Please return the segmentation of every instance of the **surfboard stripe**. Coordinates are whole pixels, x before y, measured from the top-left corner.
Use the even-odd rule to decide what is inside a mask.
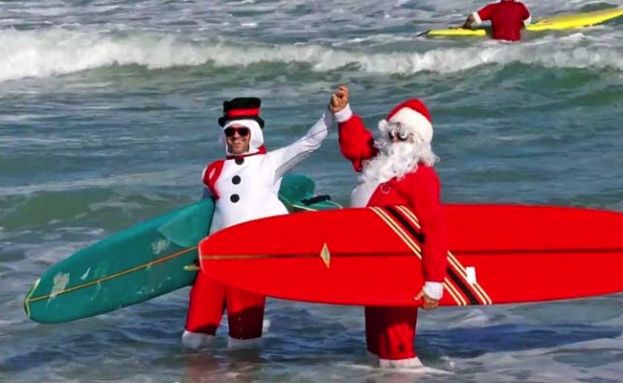
[[[470,283],[467,279],[467,273],[465,269],[452,253],[448,251],[449,271],[450,267],[454,267],[456,271],[462,278],[461,278],[467,286],[470,286],[480,299],[480,303],[485,305],[492,304],[491,300],[482,287],[477,283]],[[411,210],[404,206],[398,206],[397,208],[408,217],[412,220],[411,221],[416,227],[421,228],[418,219],[415,215]]]
[[[448,251],[448,259],[449,263],[448,270],[449,272],[453,268],[460,278],[464,287],[472,290],[476,294],[479,299],[479,304],[486,305],[493,304],[490,298],[483,288],[476,282],[474,283],[470,283],[467,278],[467,273],[465,269],[452,253]],[[404,206],[397,206],[397,209],[407,216],[415,227],[421,228],[418,219],[411,210]]]
[[[457,288],[462,294],[472,305],[479,304],[483,304],[487,301],[475,290],[471,289],[467,277],[465,270],[461,270],[460,264],[455,259],[456,263],[448,262],[447,273],[449,278],[448,280],[453,282]],[[400,216],[400,221],[403,225],[408,226],[409,232],[421,238],[423,238],[420,225],[417,216],[408,208],[404,206],[399,206],[395,207],[387,207],[387,209],[393,212],[396,216]],[[460,268],[456,271],[457,265],[457,262]],[[450,258],[451,254],[448,254],[448,258]]]
[[[619,253],[623,253],[623,248],[619,247],[603,248],[567,248],[562,247],[558,248],[542,249],[528,248],[512,249],[468,250],[459,250],[455,252],[464,255],[494,255],[499,256],[512,255],[533,254],[537,253],[542,254],[578,254],[589,253],[598,254]]]
[[[376,207],[371,207],[371,209],[377,213],[397,234],[417,255],[419,259],[422,259],[421,253],[421,249],[417,243],[413,239],[410,235],[406,233],[404,229],[387,214],[384,210],[388,208],[383,209]],[[466,299],[463,297],[458,288],[454,286],[451,279],[445,277],[444,284],[450,294],[459,306],[466,305],[467,303]],[[408,224],[406,227],[410,227]]]
[[[484,290],[481,286],[479,286],[477,282],[471,283],[468,279],[467,270],[453,254],[448,250],[448,260],[450,264],[454,267],[456,271],[466,282],[469,286],[473,288],[474,292],[479,295],[484,304],[490,304],[490,299]]]
[[[320,248],[317,252],[281,253],[244,254],[209,254],[200,256],[201,259],[218,260],[229,260],[252,259],[271,259],[276,258],[285,259],[308,258],[318,258],[321,251]],[[385,256],[390,257],[398,257],[411,256],[403,251],[399,252],[380,252],[376,251],[372,252],[354,252],[350,253],[346,252],[335,252],[331,251],[331,258],[346,258],[369,257]]]
[[[421,230],[421,227],[419,223],[419,220],[411,210],[405,206],[400,205],[395,207],[402,212],[412,223],[418,230]]]
[[[453,279],[446,277],[444,280],[444,285],[457,304],[458,306],[467,305],[468,296],[460,287],[460,285],[455,283]],[[418,233],[405,219],[401,219],[401,223],[404,227],[408,229],[411,236],[416,237],[414,236],[421,237],[421,233]],[[393,207],[386,207],[385,209],[395,214],[400,217],[400,215],[395,211]],[[421,260],[421,250],[418,245],[418,255]],[[407,207],[401,207],[405,210],[410,211]],[[413,218],[417,221],[417,218],[413,214]],[[420,228],[419,223],[418,223],[416,228]],[[412,239],[409,235],[405,234],[408,237],[412,240]],[[396,225],[400,226],[397,222]]]
[[[421,260],[421,251],[417,243],[416,243],[401,229],[399,225],[395,223],[387,213],[380,208],[376,207],[370,207],[370,209],[378,215],[398,236],[414,253]]]
[[[444,280],[444,286],[446,290],[447,291],[448,291],[454,300],[457,306],[466,306],[467,302],[466,298],[462,295],[458,288],[455,286],[450,278],[446,277]]]
[[[479,301],[471,290],[467,286],[457,273],[452,270],[448,267],[448,274],[451,280],[453,280],[460,289],[462,293],[466,296],[469,301],[470,305],[478,305]]]
[[[34,293],[40,282],[40,279],[37,279],[37,280],[33,286],[32,286],[27,295],[23,305],[28,318],[32,317],[31,316],[31,312],[29,303],[31,298]]]
[[[84,288],[105,282],[140,270],[148,268],[154,265],[162,263],[192,251],[196,249],[196,247],[192,247],[183,250],[134,267],[129,269],[123,270],[117,273],[95,280],[68,288],[53,295],[56,296],[61,295]],[[46,294],[35,297],[28,297],[25,301],[26,305],[32,303],[50,298],[52,294]]]
[[[479,297],[482,305],[490,305],[493,303],[491,299],[484,289],[477,282],[471,283],[467,280],[467,272],[465,268],[455,256],[448,250],[448,259],[450,263],[454,266],[461,275],[467,282],[468,285],[472,287],[475,292]]]
[[[385,208],[395,219],[397,221],[402,225],[411,236],[417,240],[419,244],[423,245],[425,240],[424,236],[419,227],[415,227],[404,215],[399,213],[395,207],[389,206]]]

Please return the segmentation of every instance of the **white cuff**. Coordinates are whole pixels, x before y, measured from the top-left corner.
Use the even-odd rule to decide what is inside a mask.
[[[532,19],[531,14],[528,18],[523,21],[524,26],[527,26],[531,24],[532,23]]]
[[[474,20],[474,24],[476,25],[478,25],[482,24],[482,20],[479,15],[478,12],[474,12],[473,11],[472,16]]]
[[[429,297],[438,300],[442,298],[443,294],[444,286],[443,288],[443,283],[437,282],[426,281],[423,288],[424,293]]]
[[[348,121],[352,116],[353,114],[349,104],[347,104],[345,108],[338,112],[334,113],[337,122],[340,123]]]
[[[192,332],[184,330],[182,337],[182,345],[187,348],[194,350],[196,350],[207,347],[213,342],[214,336],[210,334]]]
[[[419,368],[423,367],[423,365],[417,356],[414,358],[403,359],[397,360],[379,359],[379,367],[386,369],[406,369]]]

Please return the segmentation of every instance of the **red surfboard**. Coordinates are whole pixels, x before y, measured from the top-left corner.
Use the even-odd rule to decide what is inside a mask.
[[[418,306],[422,303],[413,299],[423,286],[421,267],[421,232],[417,217],[407,207],[396,206],[327,211],[275,217],[240,224],[214,234],[200,243],[201,270],[219,282],[274,297],[300,301],[354,305]],[[568,299],[623,292],[623,214],[609,211],[547,206],[501,205],[446,205],[449,228],[449,244],[447,276],[444,282],[445,292],[440,304],[446,306],[485,305]]]

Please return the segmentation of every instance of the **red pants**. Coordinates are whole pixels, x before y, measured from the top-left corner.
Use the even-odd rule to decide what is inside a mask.
[[[199,272],[191,289],[189,306],[185,329],[192,332],[214,335],[220,323],[223,312],[227,307],[229,330],[230,337],[238,339],[251,339],[261,337],[265,302],[265,297],[219,284]]]
[[[407,307],[365,307],[365,317],[366,339],[368,351],[376,355],[382,359],[395,360],[412,358],[416,358],[415,348],[414,344],[417,319],[417,308]]]

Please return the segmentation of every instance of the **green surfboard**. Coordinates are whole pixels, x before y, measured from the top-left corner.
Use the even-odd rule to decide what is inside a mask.
[[[73,254],[49,268],[34,285],[25,297],[24,306],[28,318],[41,323],[60,323],[93,316],[145,301],[192,284],[196,275],[197,245],[209,232],[215,205],[211,199],[205,199],[152,219],[112,235]],[[283,178],[280,190],[280,198],[290,211],[326,209],[340,207],[325,196],[314,197],[315,181],[301,175],[288,175]]]

